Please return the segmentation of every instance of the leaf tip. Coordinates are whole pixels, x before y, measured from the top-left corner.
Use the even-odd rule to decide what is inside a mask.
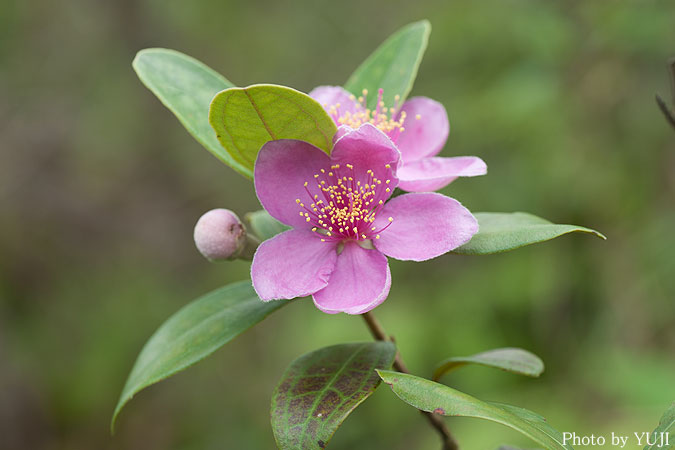
[[[431,24],[429,20],[425,18],[426,19],[421,19],[417,21],[408,23],[409,24],[402,26],[404,27],[399,28],[398,32],[403,32],[404,30],[408,30],[418,28],[423,28],[427,37],[431,30]]]
[[[110,426],[110,430],[111,436],[115,434],[117,427],[117,422],[120,414],[125,405],[130,401],[133,395],[129,397],[121,396],[115,408],[111,419]]]
[[[131,65],[133,69],[141,80],[143,80],[141,70],[141,61],[145,54],[147,54],[150,49],[142,49],[137,52],[132,61]]]
[[[394,382],[398,381],[398,380],[394,378],[390,378],[390,376],[396,372],[392,372],[388,370],[375,369],[378,374],[384,383],[392,387]]]
[[[579,227],[581,228],[575,231],[577,231],[586,232],[584,233],[590,234],[602,240],[607,240],[607,238],[604,234],[599,232],[599,231],[592,229],[583,227]]]
[[[118,405],[113,413],[110,424],[110,435],[113,436],[115,435],[117,420],[120,409],[120,406]]]
[[[169,53],[173,52],[171,50],[164,48],[154,47],[149,48],[145,48],[138,51],[134,57],[132,63],[132,67],[136,70],[138,70],[138,65],[140,64],[141,58],[148,54],[162,52]]]

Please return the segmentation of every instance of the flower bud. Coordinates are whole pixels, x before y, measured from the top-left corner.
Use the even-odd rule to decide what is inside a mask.
[[[247,243],[246,229],[237,216],[232,211],[225,209],[213,209],[201,216],[196,225],[194,231],[194,240],[197,248],[203,256],[211,260],[219,260],[236,259],[242,252]]]

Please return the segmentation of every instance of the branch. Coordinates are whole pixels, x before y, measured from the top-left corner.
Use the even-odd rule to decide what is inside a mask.
[[[669,108],[663,100],[659,95],[656,95],[656,100],[657,104],[664,115],[666,119],[673,128],[675,128],[675,118],[673,114]]]
[[[441,436],[443,446],[443,450],[459,450],[458,444],[439,415],[421,410],[420,411]],[[393,341],[393,338],[387,335],[385,331],[379,322],[371,312],[367,312],[361,315],[374,338],[381,341]],[[393,366],[398,371],[404,373],[410,373],[404,363],[400,356],[400,352],[397,350]]]

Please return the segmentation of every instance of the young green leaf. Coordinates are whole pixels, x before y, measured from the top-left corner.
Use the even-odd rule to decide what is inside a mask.
[[[385,383],[390,385],[395,394],[403,401],[421,410],[448,416],[458,416],[479,418],[503,424],[523,434],[549,450],[569,450],[573,448],[564,442],[562,434],[550,426],[543,417],[524,409],[502,404],[485,402],[441,384],[411,375],[384,370],[377,371]]]
[[[208,121],[208,110],[210,102],[216,93],[234,85],[212,69],[195,59],[177,51],[159,48],[142,49],[136,56],[132,65],[140,79],[179,120],[193,137],[220,160],[245,176],[252,177],[252,171],[233,159],[220,144]]]
[[[251,230],[256,237],[262,241],[269,239],[282,232],[291,228],[274,219],[266,210],[260,210],[246,214],[245,218]]]
[[[373,393],[381,381],[374,369],[383,369],[391,367],[396,353],[395,345],[390,342],[371,342],[366,343],[342,344],[323,348],[304,355],[292,362],[282,377],[273,394],[271,408],[271,421],[275,438],[280,449],[297,449],[324,448],[338,427],[355,408]]]
[[[124,387],[112,418],[111,427],[113,431],[117,417],[124,405],[139,391],[172,375],[200,361],[234,338],[262,320],[271,313],[288,303],[288,301],[263,302],[258,298],[249,281],[241,281],[218,289],[186,305],[166,321],[147,342],[138,357]]]
[[[675,430],[675,402],[673,402],[663,415],[661,418],[657,427],[650,436],[650,441],[655,443],[646,445],[643,450],[669,450],[675,448],[675,435],[673,435],[673,430]],[[668,443],[666,446],[661,446],[662,444],[661,436],[669,436]],[[664,442],[665,444],[665,437]]]
[[[431,26],[428,21],[424,20],[407,25],[393,34],[364,61],[349,78],[344,87],[356,96],[361,96],[363,88],[369,91],[367,100],[368,108],[374,109],[376,106],[378,89],[383,88],[383,100],[386,106],[394,107],[396,94],[400,96],[399,105],[403,102],[412,88],[420,64],[428,42]]]
[[[439,380],[441,376],[450,371],[468,364],[476,364],[501,369],[505,371],[532,377],[539,377],[544,370],[544,365],[540,358],[530,352],[517,348],[500,348],[465,357],[455,357],[447,359],[439,364],[433,375],[433,381]]]
[[[454,250],[454,253],[463,254],[480,255],[497,253],[512,250],[523,246],[546,241],[571,232],[580,232],[592,234],[602,239],[606,239],[604,235],[594,230],[579,226],[554,224],[546,220],[528,213],[521,212],[507,213],[484,213],[473,213],[479,224],[479,232],[466,244]]]
[[[305,141],[329,153],[332,147],[332,140],[337,130],[335,123],[328,115],[320,104],[307,95],[288,87],[263,84],[240,88],[230,88],[218,93],[212,100],[209,111],[209,121],[216,133],[218,139],[231,157],[252,173],[259,149],[268,141],[282,139],[295,139]]]

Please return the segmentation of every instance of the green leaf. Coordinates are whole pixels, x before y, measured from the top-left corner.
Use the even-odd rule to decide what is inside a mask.
[[[372,109],[376,107],[378,89],[383,88],[383,101],[387,107],[393,107],[395,103],[395,96],[400,95],[399,105],[404,101],[412,88],[420,64],[428,42],[431,26],[428,21],[424,20],[405,26],[392,35],[379,47],[358,67],[345,84],[345,89],[357,96],[361,95],[363,89],[367,89],[369,93],[367,100],[368,107]]]
[[[530,352],[517,348],[500,348],[465,357],[454,357],[447,359],[440,363],[434,372],[432,380],[436,381],[442,377],[445,373],[468,364],[476,364],[501,369],[505,371],[532,377],[539,377],[544,370],[544,365],[540,358]]]
[[[675,436],[672,432],[675,428],[675,402],[673,402],[660,419],[659,424],[652,434],[650,440],[654,440],[654,444],[645,446],[643,450],[669,450],[674,448],[675,444]],[[661,436],[666,436],[666,434],[660,434],[663,433],[668,433],[669,438],[667,446],[661,447]]]
[[[335,123],[328,115],[320,104],[307,95],[288,87],[263,84],[240,88],[230,88],[218,93],[212,100],[209,112],[209,121],[216,132],[217,138],[232,158],[252,172],[259,149],[268,141],[282,139],[298,139],[312,144],[329,153],[332,147],[332,139],[337,130]]]
[[[444,385],[408,374],[383,370],[377,370],[385,383],[389,384],[396,395],[405,402],[421,410],[441,414],[447,416],[458,416],[479,418],[499,423],[518,431],[549,450],[571,450],[571,446],[564,444],[562,434],[550,426],[543,417],[524,409],[504,404],[485,402]]]
[[[604,235],[594,230],[579,226],[554,224],[546,220],[528,213],[521,212],[505,213],[484,213],[474,213],[480,227],[479,231],[468,243],[454,250],[453,253],[479,255],[498,253],[511,250],[524,246],[549,240],[568,233],[579,232],[592,234],[602,239],[606,239]]]
[[[252,177],[252,171],[232,158],[219,143],[208,121],[208,113],[210,102],[216,93],[234,85],[212,69],[195,59],[177,51],[159,48],[142,49],[136,56],[132,65],[140,79],[179,120],[193,137],[220,160],[245,176]]]
[[[139,391],[172,375],[190,366],[203,359],[234,338],[262,320],[271,313],[288,303],[288,301],[261,302],[248,280],[234,283],[211,292],[185,306],[168,319],[153,335],[145,345],[137,359],[124,387],[112,418],[111,428],[114,432],[115,422],[123,406]]]
[[[275,219],[265,210],[260,210],[246,214],[245,218],[248,223],[250,228],[254,235],[262,241],[269,239],[282,232],[291,229],[288,226],[283,224]]]
[[[396,353],[395,345],[390,342],[369,342],[337,345],[323,348],[304,355],[292,362],[282,377],[273,394],[271,408],[271,421],[276,441],[280,449],[297,449],[324,448],[338,427],[355,408],[373,393],[381,381],[374,369],[382,369],[391,367]]]

